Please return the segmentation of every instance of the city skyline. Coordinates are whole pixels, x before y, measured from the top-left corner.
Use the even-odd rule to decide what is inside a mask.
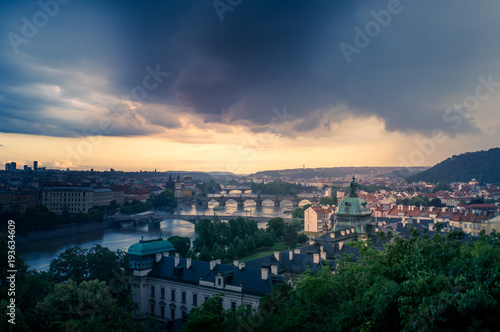
[[[0,163],[17,162],[18,167],[37,160],[40,167],[80,170],[155,170],[216,171],[246,174],[264,170],[348,166],[431,166],[453,155],[497,147],[500,140],[500,64],[497,56],[500,51],[495,32],[500,28],[497,15],[500,4],[491,0],[478,3],[446,1],[441,2],[397,0],[331,3],[322,1],[215,1],[211,2],[171,1],[144,4],[132,1],[88,2],[44,0],[37,2],[15,2],[4,5],[0,18],[0,64]]]

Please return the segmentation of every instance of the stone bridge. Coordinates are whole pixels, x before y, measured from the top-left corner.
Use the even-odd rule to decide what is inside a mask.
[[[255,196],[231,196],[209,197],[201,197],[195,198],[181,199],[182,203],[188,205],[192,205],[194,202],[198,208],[208,208],[208,204],[210,201],[214,201],[218,202],[219,206],[226,206],[227,201],[232,201],[236,202],[239,208],[243,208],[245,203],[245,202],[254,201],[257,207],[262,207],[262,203],[265,201],[269,201],[273,203],[275,207],[279,207],[283,201],[288,201],[292,203],[293,207],[298,207],[302,201],[307,201],[312,204],[317,204],[322,197],[316,196],[311,196],[303,197],[292,195],[283,196],[263,195],[259,194]]]

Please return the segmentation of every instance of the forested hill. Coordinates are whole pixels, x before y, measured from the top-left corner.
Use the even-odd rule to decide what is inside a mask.
[[[468,182],[473,178],[479,181],[483,184],[487,183],[500,184],[500,148],[494,148],[489,150],[465,153],[457,156],[455,155],[447,159],[427,170],[408,178],[407,181],[412,182],[424,181],[436,183],[441,182]]]
[[[406,178],[411,175],[413,175],[427,168],[425,167],[414,167],[410,168],[398,167],[332,167],[328,168],[303,168],[295,169],[275,170],[261,171],[248,176],[259,177],[267,176],[276,178],[285,176],[294,179],[303,179],[326,178],[348,177],[354,174],[366,174],[387,176],[393,178]]]

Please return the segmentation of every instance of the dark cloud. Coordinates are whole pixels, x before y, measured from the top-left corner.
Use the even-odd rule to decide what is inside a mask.
[[[413,1],[401,0],[401,13],[391,16],[391,22],[347,63],[339,45],[343,42],[354,45],[355,27],[361,28],[374,19],[370,12],[387,9],[388,1],[283,1],[244,1],[232,10],[225,12],[222,23],[211,2],[170,0],[157,2],[113,1],[104,3],[93,1],[68,3],[26,44],[19,44],[20,53],[16,54],[7,38],[0,41],[3,50],[0,54],[0,131],[62,136],[76,136],[84,130],[93,129],[101,116],[113,113],[103,95],[119,99],[143,84],[147,65],[170,73],[154,90],[148,90],[141,107],[109,135],[147,135],[178,126],[177,112],[199,115],[206,121],[235,123],[243,121],[256,128],[270,124],[274,116],[272,109],[285,107],[298,119],[293,130],[304,133],[321,128],[328,131],[332,124],[348,116],[374,116],[383,120],[388,131],[431,133],[437,127],[454,136],[458,131],[472,133],[478,131],[472,117],[462,117],[458,130],[455,121],[446,121],[443,115],[469,95],[474,95],[479,76],[487,77],[490,73],[500,82],[498,60],[500,46],[496,32],[500,27],[496,14],[500,6],[497,2]],[[10,31],[21,35],[22,16],[30,18],[39,8],[35,3],[7,5],[0,16],[0,30],[5,37]],[[91,111],[84,122],[53,115],[52,109],[79,108],[68,101],[76,99],[97,107],[94,115]],[[60,97],[51,97],[36,92],[32,86],[60,86]]]

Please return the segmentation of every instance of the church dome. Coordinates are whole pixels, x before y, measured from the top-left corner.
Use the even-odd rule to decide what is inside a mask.
[[[351,191],[348,197],[344,198],[339,205],[338,209],[335,216],[335,230],[350,228],[354,227],[356,233],[366,233],[366,227],[370,221],[372,212],[371,211],[370,206],[363,198],[359,197],[356,191],[357,187],[357,183],[353,175],[353,180],[350,185]]]

